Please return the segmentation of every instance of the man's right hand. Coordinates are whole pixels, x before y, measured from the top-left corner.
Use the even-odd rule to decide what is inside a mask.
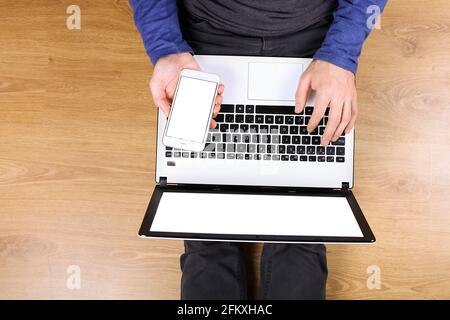
[[[184,69],[200,70],[199,66],[193,57],[190,53],[176,53],[178,54],[173,54],[160,58],[154,66],[153,73],[150,83],[150,89],[155,106],[159,107],[164,114],[168,116],[170,111],[170,107],[174,96],[177,84],[181,71]],[[220,83],[218,90],[218,94],[215,101],[214,111],[213,116],[215,117],[220,110],[220,106],[222,102],[222,94],[224,90],[224,86]],[[216,127],[216,122],[212,119],[211,124],[212,129]]]

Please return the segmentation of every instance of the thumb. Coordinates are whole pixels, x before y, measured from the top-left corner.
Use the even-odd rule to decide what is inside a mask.
[[[307,74],[303,74],[300,79],[299,82],[295,97],[296,101],[295,106],[295,112],[300,113],[302,112],[304,108],[308,98],[311,88],[310,86],[311,82],[310,78]]]
[[[153,99],[153,101],[156,107],[160,108],[163,113],[164,113],[166,117],[169,115],[170,109],[170,104],[165,91],[161,86],[151,86],[151,91]]]

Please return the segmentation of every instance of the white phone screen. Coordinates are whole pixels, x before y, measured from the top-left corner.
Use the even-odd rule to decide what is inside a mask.
[[[209,117],[216,89],[217,83],[212,81],[198,79],[186,76],[181,76],[176,97],[173,105],[170,119],[166,134],[167,136],[200,143],[202,142],[206,131],[209,126]]]

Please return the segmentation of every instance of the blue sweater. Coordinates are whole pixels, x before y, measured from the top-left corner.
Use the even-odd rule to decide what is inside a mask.
[[[338,0],[338,5],[333,15],[334,19],[320,49],[316,51],[314,58],[332,63],[356,74],[358,61],[363,44],[371,30],[368,26],[373,25],[373,16],[376,11],[373,6],[378,6],[380,13],[388,0]],[[193,51],[188,44],[182,37],[178,19],[177,0],[129,0],[134,12],[135,22],[141,34],[147,52],[154,65],[159,58],[170,54]]]

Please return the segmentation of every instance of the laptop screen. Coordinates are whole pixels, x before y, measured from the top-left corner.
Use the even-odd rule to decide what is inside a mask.
[[[337,196],[306,196],[243,194],[175,192],[163,192],[151,226],[150,231],[155,232],[219,234],[297,236],[332,237],[363,237],[362,232],[346,198]]]

